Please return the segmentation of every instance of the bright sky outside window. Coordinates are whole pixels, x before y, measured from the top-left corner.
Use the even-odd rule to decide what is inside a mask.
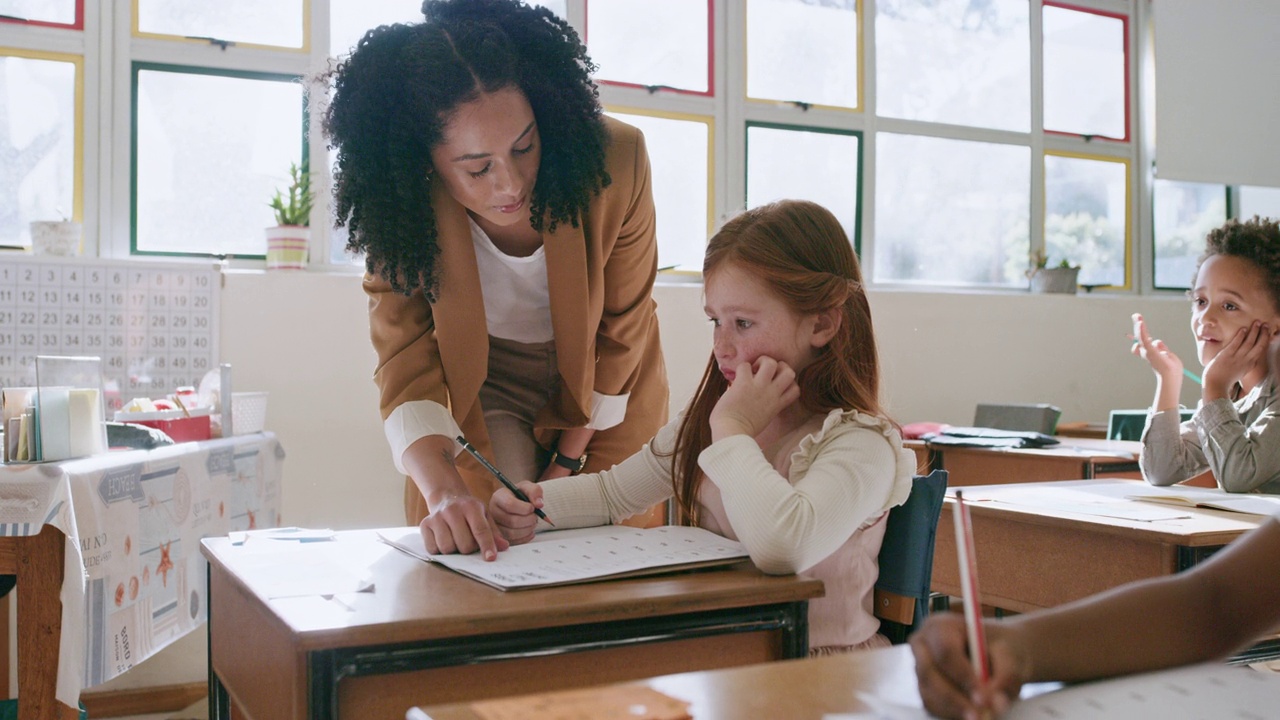
[[[183,72],[176,68],[141,68],[136,75],[136,206],[135,251],[149,253],[227,254],[257,256],[265,255],[264,228],[276,224],[268,202],[277,188],[287,185],[290,164],[300,162],[303,143],[303,104],[301,84],[293,81]]]
[[[1064,259],[1080,267],[1079,283],[1086,285],[1122,286],[1126,284],[1125,269],[1126,229],[1128,225],[1128,169],[1126,163],[1095,158],[1072,157],[1050,154],[1045,156],[1045,251],[1051,266]]]
[[[805,199],[824,205],[836,215],[852,242],[857,236],[858,202],[860,190],[860,138],[857,134],[814,131],[803,128],[789,128],[749,125],[747,133],[747,208],[786,198]]]
[[[1085,135],[1096,135],[1116,139],[1127,138],[1126,30],[1124,21],[1117,17],[1046,5],[1043,9],[1044,49],[1044,125],[1046,130]]]
[[[879,282],[896,282],[1025,287],[1026,279],[1022,272],[1029,254],[1030,151],[1028,147],[881,132],[877,137],[874,273]]]
[[[590,58],[599,66],[596,80],[649,86],[661,85],[699,93],[709,92],[709,3],[698,0],[587,0],[587,39]]]
[[[0,15],[24,19],[32,21],[72,25],[76,19],[76,0],[0,0]]]
[[[1195,273],[1196,261],[1203,251],[1205,238],[1210,230],[1223,224],[1226,219],[1226,187],[1218,184],[1190,183],[1155,179],[1153,203],[1155,256],[1154,283],[1156,288],[1179,289],[1189,288]]]
[[[1030,52],[1028,6],[1027,0],[876,0],[876,27],[877,111],[880,116],[1025,132],[1030,130]]]
[[[651,181],[657,215],[657,235],[659,247],[658,267],[675,266],[679,269],[700,271],[709,229],[710,147],[710,128],[707,122],[610,111],[609,115],[637,127],[644,133],[652,171]]]
[[[76,167],[76,62],[0,54],[0,157],[7,158],[0,166],[0,246],[30,247],[29,221],[54,220],[73,219],[76,211],[75,181]]]
[[[305,0],[218,0],[214,2],[175,2],[171,0],[136,0],[138,11],[137,28],[140,33],[192,37],[212,38],[234,42],[292,48],[302,48],[304,44],[303,12]]]
[[[1247,220],[1257,215],[1275,220],[1280,220],[1280,188],[1274,188],[1255,186],[1241,186],[1239,190],[1239,206],[1236,214],[1239,218]]]
[[[748,0],[747,7],[747,93],[749,98],[788,101],[852,108],[857,107],[859,56],[856,0],[837,0],[822,4],[795,0]]]

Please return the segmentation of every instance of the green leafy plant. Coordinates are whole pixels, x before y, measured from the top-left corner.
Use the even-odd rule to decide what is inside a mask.
[[[1050,268],[1048,255],[1042,250],[1038,249],[1029,252],[1029,267],[1026,272],[1026,276],[1030,277],[1040,270]],[[1051,267],[1057,268],[1070,269],[1079,267],[1071,264],[1068,259],[1064,258]]]
[[[269,204],[274,210],[277,224],[281,226],[297,226],[308,227],[311,212],[315,198],[311,186],[311,175],[308,162],[304,160],[300,168],[296,163],[291,163],[289,172],[290,182],[286,192],[278,189]]]

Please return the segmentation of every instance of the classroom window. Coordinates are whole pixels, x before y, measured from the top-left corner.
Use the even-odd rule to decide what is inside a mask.
[[[1127,25],[1124,17],[1047,4],[1043,8],[1044,60],[1044,125],[1046,130],[1089,136],[1098,136],[1123,140],[1128,138]]]
[[[804,199],[819,203],[831,210],[840,221],[846,232],[857,247],[859,211],[858,200],[861,182],[861,134],[748,123],[746,155],[747,208],[785,198]]]
[[[276,224],[268,202],[275,189],[287,184],[289,166],[302,158],[304,122],[302,88],[294,77],[196,71],[185,67],[135,65],[134,102],[134,174],[136,178],[133,249],[139,253],[263,256],[265,248],[264,228]]]
[[[1274,220],[1280,220],[1280,188],[1274,188],[1254,186],[1241,186],[1238,191],[1238,208],[1235,216],[1243,220],[1251,219],[1256,215]]]
[[[749,0],[747,4],[746,30],[747,96],[752,99],[784,101],[841,107],[853,109],[859,106],[859,43],[857,0],[840,0],[818,4],[795,0]]]
[[[1209,231],[1223,224],[1227,217],[1227,187],[1218,184],[1192,183],[1156,179],[1153,188],[1154,244],[1154,284],[1157,289],[1188,289],[1194,278],[1197,260],[1203,251],[1205,237]]]
[[[651,165],[651,184],[657,213],[658,267],[700,272],[709,230],[712,187],[710,171],[711,159],[711,127],[709,119],[674,116],[666,117],[616,109],[608,114],[641,130],[644,134]]]
[[[78,26],[82,23],[83,11],[83,0],[0,0],[0,22],[5,22],[8,17],[40,24]]]
[[[30,221],[79,219],[77,183],[78,172],[80,115],[77,110],[79,59],[35,53],[23,55],[0,47],[0,132],[0,153],[5,160],[0,166],[0,247],[30,247]]]
[[[216,2],[174,2],[170,0],[134,0],[137,9],[136,31],[141,35],[226,41],[235,43],[299,49],[306,46],[305,19],[308,3],[300,0],[220,0]]]
[[[423,19],[419,3],[406,2],[402,0],[330,0],[330,20],[329,55],[336,57],[348,55],[366,32],[378,26],[396,23],[412,23]]]
[[[1029,147],[882,132],[877,135],[874,277],[880,281],[964,285],[1026,287],[1024,271],[1030,248],[1030,151]]]
[[[1125,250],[1129,215],[1128,162],[1095,157],[1049,154],[1045,158],[1045,252],[1051,266],[1064,259],[1081,268],[1078,280],[1081,285],[1102,286],[1127,286]]]
[[[712,1],[691,0],[588,0],[587,5],[587,30],[585,37],[591,59],[600,68],[595,77],[598,81],[650,87],[660,86],[670,89],[704,94],[712,91],[710,30]]]
[[[1030,130],[1030,52],[1028,3],[1024,0],[998,0],[976,3],[965,0],[879,0],[876,4],[876,24],[877,114],[887,117],[1026,132]]]

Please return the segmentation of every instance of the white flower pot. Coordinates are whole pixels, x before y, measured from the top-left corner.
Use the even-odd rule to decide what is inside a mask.
[[[76,256],[81,254],[82,224],[77,222],[63,221],[32,221],[30,227],[33,253],[39,255]]]
[[[268,270],[296,270],[305,269],[307,264],[310,235],[309,228],[301,226],[279,226],[266,228],[267,246],[266,261]]]
[[[1038,268],[1030,278],[1030,290],[1034,293],[1060,293],[1073,294],[1077,293],[1079,267],[1056,267],[1054,268]]]

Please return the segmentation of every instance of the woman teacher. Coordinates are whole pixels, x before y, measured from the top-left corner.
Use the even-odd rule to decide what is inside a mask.
[[[419,525],[429,552],[477,552],[492,560],[507,545],[494,530],[486,505],[498,481],[454,440],[462,435],[515,482],[605,469],[638,450],[666,422],[668,391],[652,292],[657,264],[654,211],[645,141],[637,129],[603,116],[590,74],[594,68],[573,28],[548,10],[509,0],[426,0],[423,23],[382,26],[369,32],[332,74],[334,94],[323,124],[337,155],[334,193],[337,222],[350,228],[349,250],[366,255],[371,338],[378,357],[375,375],[385,430],[397,468],[407,475],[406,518]]]

